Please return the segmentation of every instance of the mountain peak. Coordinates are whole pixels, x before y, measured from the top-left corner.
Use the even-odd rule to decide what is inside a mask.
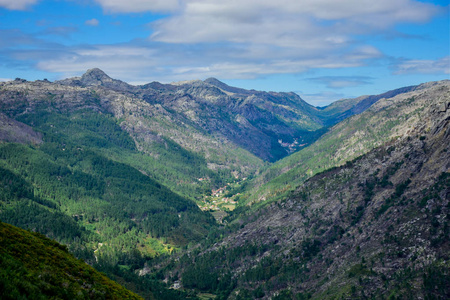
[[[91,68],[90,70],[89,68],[83,76],[87,75],[91,75],[92,74],[98,76],[104,76],[109,77],[104,71],[98,68]]]
[[[208,83],[213,85],[218,84],[222,85],[225,84],[216,78],[212,77],[211,77],[206,79],[203,81],[206,83]]]
[[[224,91],[236,94],[243,94],[248,95],[246,94],[251,94],[251,91],[248,91],[244,89],[233,87],[232,87],[221,81],[215,78],[211,77],[204,80],[205,83],[212,85]]]
[[[81,82],[86,85],[101,85],[105,83],[106,82],[112,82],[113,80],[112,78],[108,76],[105,72],[98,68],[94,68],[86,71],[86,72],[81,78]]]
[[[113,90],[120,91],[130,91],[136,88],[123,81],[114,79],[107,75],[105,72],[98,68],[93,68],[87,70],[81,77],[77,77],[69,78],[57,81],[55,83],[63,85],[76,86],[86,87],[89,86],[102,86]]]

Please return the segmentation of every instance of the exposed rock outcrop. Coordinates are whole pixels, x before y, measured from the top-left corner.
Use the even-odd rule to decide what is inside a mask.
[[[42,134],[35,131],[29,126],[23,123],[17,121],[13,119],[9,118],[2,113],[0,113],[0,141],[7,142],[17,143],[32,144],[38,144],[42,143]]]

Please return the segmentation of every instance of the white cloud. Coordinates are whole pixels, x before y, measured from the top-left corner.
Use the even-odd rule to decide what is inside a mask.
[[[371,83],[372,79],[371,77],[363,76],[321,76],[323,77],[308,78],[309,81],[315,82],[320,84],[324,84],[328,88],[335,89],[339,89],[369,84]]]
[[[117,45],[97,45],[86,47],[63,48],[59,52],[48,55],[44,52],[35,51],[17,52],[13,55],[27,57],[41,56],[37,67],[42,70],[61,73],[65,76],[73,76],[78,75],[90,68],[99,67],[112,76],[129,82],[140,83],[156,80],[166,82],[193,79],[203,79],[209,77],[218,77],[222,79],[249,79],[268,74],[280,74],[304,72],[312,68],[334,68],[355,67],[362,64],[361,59],[374,57],[372,52],[363,57],[360,53],[366,50],[355,49],[352,53],[343,55],[338,53],[317,57],[305,57],[299,59],[287,52],[277,56],[269,49],[243,49],[230,45],[222,45],[212,46],[205,48],[192,46],[187,48],[183,45],[175,44],[147,43],[132,43]],[[256,57],[252,57],[256,52],[260,52]]]
[[[418,74],[416,73],[425,74],[450,74],[450,55],[437,60],[403,60],[393,68],[395,69],[394,74]]]
[[[375,30],[382,30],[400,22],[422,22],[430,19],[439,10],[436,6],[411,0],[345,0],[341,1],[329,0],[282,0],[276,1],[242,0],[214,1],[206,0],[186,1],[179,12],[171,17],[163,19],[153,24],[155,31],[151,39],[173,43],[188,43],[220,41],[275,44],[281,46],[292,46],[305,47],[311,39],[314,45],[319,40],[323,46],[330,44],[345,44],[349,42],[351,34],[360,34]]]
[[[324,92],[311,94],[305,94],[301,92],[297,92],[302,98],[304,100],[310,104],[314,106],[317,106],[322,107],[330,104],[335,101],[343,98],[344,94],[327,91]]]
[[[341,1],[329,0],[281,0],[277,1],[243,0],[214,1],[208,0],[192,0],[185,2],[175,14],[150,24],[154,31],[148,40],[164,43],[184,45],[208,45],[216,43],[230,46],[231,52],[222,51],[222,56],[213,64],[204,63],[182,69],[197,73],[213,73],[228,70],[239,78],[245,78],[254,72],[252,76],[267,74],[303,72],[312,68],[339,68],[364,66],[369,60],[383,57],[383,53],[373,46],[364,43],[366,36],[395,31],[394,26],[406,22],[425,22],[438,13],[440,7],[412,0],[345,0]],[[202,50],[199,55],[206,55]]]
[[[0,78],[0,82],[5,82],[10,81],[13,79],[7,78]]]
[[[39,1],[37,0],[0,0],[0,7],[3,7],[7,9],[14,10],[24,10],[28,8],[30,6]]]
[[[127,13],[150,12],[169,12],[177,10],[180,6],[180,1],[176,0],[129,0],[125,1],[121,0],[94,0],[99,4],[100,4],[105,11],[111,13]]]
[[[99,21],[97,19],[93,18],[94,19],[86,20],[85,23],[86,25],[91,26],[97,26],[99,25]]]
[[[148,39],[113,45],[90,45],[66,46],[54,44],[48,46],[44,41],[18,31],[0,31],[0,53],[27,64],[35,64],[41,70],[60,73],[63,77],[79,75],[89,68],[99,67],[113,77],[133,83],[142,83],[156,80],[165,82],[212,77],[224,79],[248,79],[273,74],[302,73],[316,68],[332,69],[364,66],[385,56],[377,48],[365,42],[374,34],[395,32],[395,25],[407,22],[424,22],[437,13],[437,6],[410,0],[341,0],[281,0],[277,1],[249,0],[189,0],[143,1],[95,0],[107,12],[116,13],[139,12],[170,12],[169,16],[151,24],[154,31]],[[339,80],[335,79],[327,82],[330,88],[348,87],[359,83],[348,78]],[[397,69],[400,74],[408,64],[410,69],[420,70],[418,61],[406,61]],[[99,24],[96,19],[85,21],[89,25]],[[8,38],[2,42],[2,35]],[[31,45],[26,48],[19,45]]]

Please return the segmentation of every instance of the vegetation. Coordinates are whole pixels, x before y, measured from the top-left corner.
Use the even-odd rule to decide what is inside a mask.
[[[176,194],[130,165],[108,158],[120,154],[130,158],[143,156],[136,151],[133,140],[107,115],[100,115],[83,111],[68,115],[39,111],[32,115],[23,116],[21,120],[35,126],[44,134],[44,143],[38,147],[16,144],[0,144],[0,220],[24,228],[40,232],[67,245],[72,253],[103,270],[108,270],[117,265],[132,266],[133,270],[153,257],[166,253],[170,253],[191,242],[200,240],[216,224],[212,216],[203,212],[191,201]],[[150,283],[155,289],[159,286],[154,279]],[[162,286],[157,289],[164,292],[166,288]],[[107,271],[112,275],[118,272]],[[139,281],[137,277],[127,276]]]
[[[134,140],[118,124],[116,119],[107,114],[100,114],[82,109],[68,114],[55,111],[49,111],[43,109],[18,117],[18,120],[30,125],[44,133],[44,139],[47,144],[52,143],[54,148],[66,149],[66,145],[70,147],[75,147],[81,151],[86,149],[93,150],[97,153],[112,160],[126,164],[142,172],[171,189],[193,200],[197,199],[212,187],[223,185],[226,180],[232,175],[228,172],[214,172],[208,168],[205,159],[197,154],[189,151],[167,138],[147,144],[144,152],[137,151]],[[196,178],[208,178],[208,181],[200,181]],[[149,153],[158,153],[157,157],[147,154]],[[53,156],[60,155],[60,153],[53,153]]]
[[[148,291],[158,291],[158,299],[175,299],[175,295],[153,278],[144,279],[134,275],[134,270],[158,255],[170,253],[191,242],[200,240],[216,224],[212,216],[199,210],[193,202],[176,194],[128,164],[108,159],[122,153],[125,157],[140,157],[131,138],[120,129],[111,117],[82,111],[71,115],[65,115],[40,111],[35,114],[21,117],[23,121],[33,124],[43,132],[45,143],[38,147],[16,144],[0,144],[0,220],[24,228],[40,232],[67,245],[72,253],[92,264],[140,293],[148,296]],[[117,269],[117,265],[130,266],[128,271]]]
[[[423,139],[429,143],[425,148],[421,142],[411,143],[408,139],[393,141],[339,167],[332,168],[314,176],[286,197],[257,210],[246,210],[229,227],[210,236],[213,246],[206,242],[202,248],[194,249],[177,258],[177,264],[169,263],[162,271],[166,274],[175,272],[180,274],[182,284],[186,288],[216,295],[218,299],[253,299],[270,297],[277,299],[331,299],[342,298],[407,299],[419,296],[428,299],[445,299],[449,297],[449,258],[448,254],[449,208],[447,196],[450,177],[448,172],[439,173],[442,161],[447,161],[448,144],[444,134],[435,129]],[[372,163],[382,159],[383,163],[373,168]]]
[[[4,223],[0,221],[0,289],[2,293],[2,299],[94,299],[141,299],[139,296],[129,291],[85,263],[69,254],[66,247],[53,241],[38,233],[32,233]]]

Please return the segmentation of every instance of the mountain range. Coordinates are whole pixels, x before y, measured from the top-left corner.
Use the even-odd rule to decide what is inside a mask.
[[[90,69],[83,76],[52,82],[41,80],[31,82],[20,79],[0,84],[0,221],[44,234],[66,245],[70,252],[147,299],[182,299],[188,297],[227,299],[293,299],[418,297],[431,299],[448,297],[449,246],[448,233],[450,82],[446,80],[402,88],[381,94],[337,101],[326,107],[313,107],[294,93],[263,92],[232,87],[214,78],[166,84],[154,82],[136,87],[112,78],[99,69]]]

